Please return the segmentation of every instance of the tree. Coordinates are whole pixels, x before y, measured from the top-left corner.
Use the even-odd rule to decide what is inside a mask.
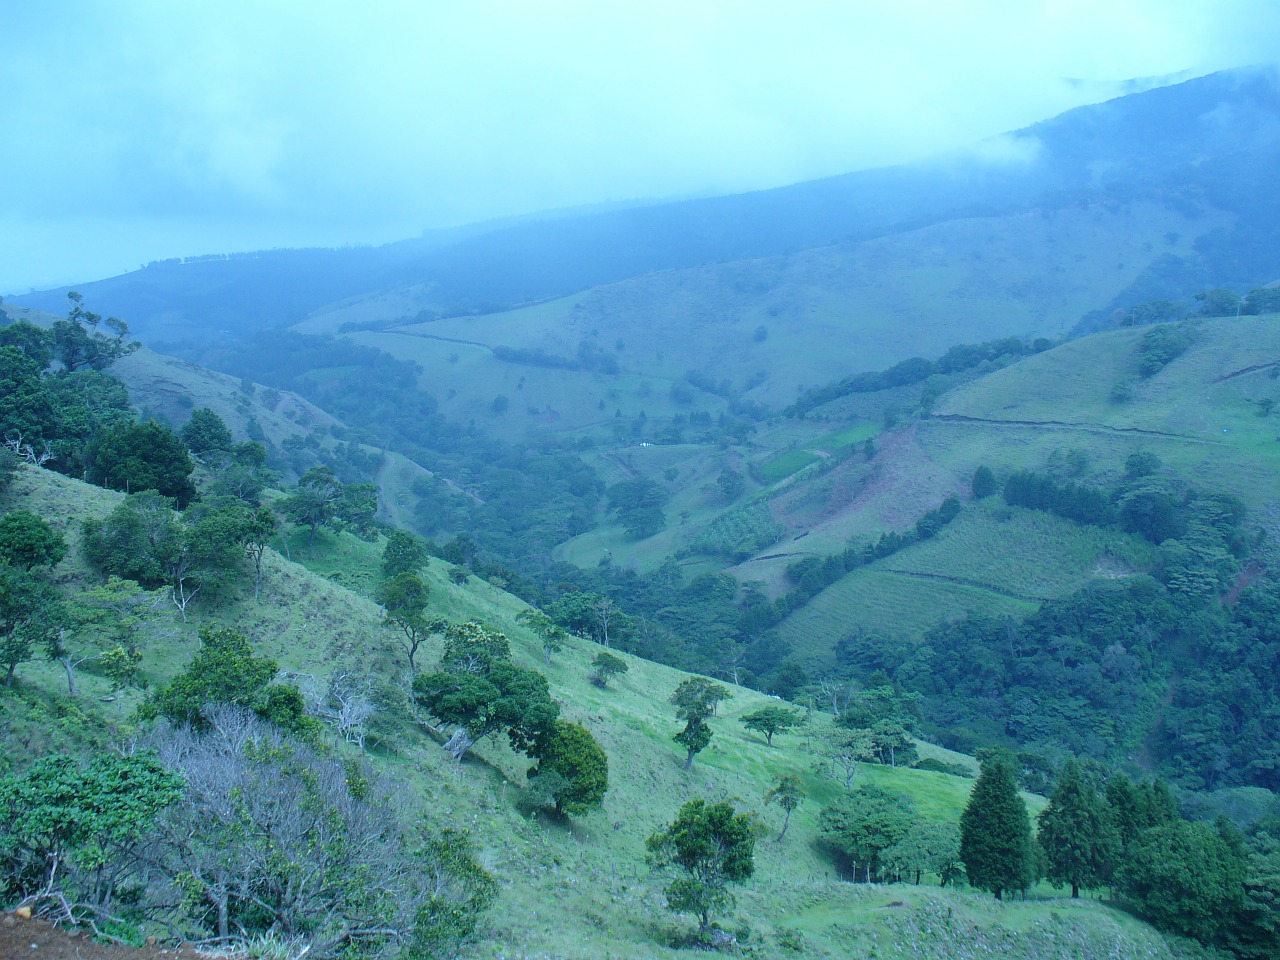
[[[210,408],[195,408],[179,435],[191,453],[200,459],[221,461],[230,454],[233,442],[231,432],[220,416]]]
[[[104,320],[99,314],[83,309],[83,295],[71,290],[67,295],[69,307],[68,318],[54,322],[51,329],[54,356],[69,373],[84,367],[101,370],[139,348],[139,342],[125,340],[129,333],[128,325],[116,317],[106,317],[105,326],[114,336],[108,337],[96,332],[96,327]]]
[[[1119,836],[1107,806],[1075,760],[1070,760],[1062,769],[1048,805],[1039,815],[1038,839],[1046,854],[1048,863],[1047,877],[1055,884],[1070,884],[1073,898],[1078,898],[1080,888],[1092,889],[1108,883],[1120,852]]]
[[[727,503],[731,503],[737,500],[745,490],[746,483],[742,474],[730,468],[725,468],[716,480],[722,496]]]
[[[799,711],[771,704],[739,718],[746,728],[764,734],[768,745],[772,746],[772,737],[777,733],[784,732],[797,726],[802,722]]]
[[[544,661],[549,667],[551,660],[551,654],[561,651],[566,634],[564,630],[548,615],[540,610],[530,607],[519,612],[516,617],[517,622],[524,624],[537,633],[540,637],[544,654]]]
[[[102,918],[95,910],[130,867],[130,853],[151,830],[155,816],[183,796],[184,777],[164,769],[150,751],[127,756],[103,753],[86,765],[67,755],[57,754],[38,759],[25,773],[0,779],[0,849],[5,850],[4,874],[20,896],[59,892],[73,905],[73,916],[87,910],[90,921]]]
[[[510,644],[505,635],[476,621],[469,621],[462,623],[450,623],[445,628],[441,664],[442,670],[486,674],[494,663],[510,660]]]
[[[1245,298],[1240,312],[1249,315],[1256,315],[1264,313],[1280,312],[1280,290],[1274,287],[1262,287],[1249,291]]]
[[[216,475],[211,480],[206,489],[208,493],[235,497],[252,506],[258,506],[261,494],[265,487],[277,480],[278,476],[266,466],[268,455],[266,448],[260,443],[252,440],[233,444],[228,455],[222,462]]]
[[[217,591],[232,582],[241,574],[248,531],[255,525],[255,519],[242,502],[229,498],[218,498],[190,506],[184,514],[166,553],[158,557],[167,573],[173,602],[178,608],[185,623],[187,606],[201,590]]]
[[[1106,800],[1109,810],[1109,816],[1116,828],[1121,852],[1126,859],[1129,849],[1148,828],[1167,825],[1178,818],[1177,804],[1165,783],[1160,780],[1152,780],[1136,785],[1121,773],[1113,776],[1107,781]]]
[[[0,561],[0,664],[6,668],[5,686],[12,686],[18,665],[37,659],[39,648],[55,642],[63,615],[61,602],[47,575],[37,569],[27,569]]]
[[[7,324],[0,322],[0,348],[12,347],[20,354],[34,361],[38,370],[44,371],[53,361],[52,332],[24,321]]]
[[[606,651],[598,653],[592,662],[592,669],[588,679],[595,685],[602,689],[608,689],[609,681],[615,676],[619,676],[628,672],[629,666],[626,661]]]
[[[445,829],[438,835],[429,837],[416,858],[419,872],[426,882],[426,896],[414,915],[414,923],[407,953],[411,960],[454,957],[459,946],[472,936],[482,914],[498,896],[498,884],[477,859],[469,837],[457,829]]]
[[[754,872],[754,844],[759,832],[749,816],[736,811],[731,803],[723,802],[712,804],[698,798],[683,805],[676,818],[664,831],[651,835],[646,842],[648,862],[657,869],[673,871],[674,877],[664,890],[668,907],[672,912],[693,914],[699,918],[699,934],[706,934],[711,925],[711,912],[730,908],[734,899],[727,885],[746,881]]]
[[[608,650],[610,645],[609,630],[611,624],[621,612],[609,598],[603,597],[594,597],[590,605],[590,611],[593,616],[597,640]]]
[[[971,490],[974,499],[979,500],[984,499],[995,494],[999,488],[998,483],[991,469],[985,465],[980,465],[975,471],[972,479]]]
[[[242,529],[242,541],[244,550],[254,567],[254,600],[259,600],[262,577],[262,564],[271,540],[279,529],[279,522],[276,514],[269,507],[259,507],[245,518]]]
[[[285,514],[292,522],[308,526],[310,531],[308,539],[308,550],[313,546],[316,532],[319,527],[330,523],[337,517],[343,489],[341,483],[328,467],[314,467],[301,477],[297,486],[291,494],[284,498],[281,505]]]
[[[1228,935],[1227,944],[1233,955],[1248,960],[1270,960],[1280,954],[1280,835],[1276,832],[1280,824],[1273,817],[1255,824],[1250,830],[1248,841],[1248,869],[1244,884],[1244,904]]]
[[[128,496],[106,518],[86,520],[83,525],[82,547],[88,559],[108,574],[135,581],[148,588],[155,588],[168,583],[168,559],[178,546],[181,535],[173,510],[173,502],[153,490]]]
[[[352,483],[343,486],[337,513],[338,518],[358,536],[368,541],[376,539],[378,524],[376,517],[379,506],[379,489],[376,484],[366,483]]]
[[[1202,304],[1199,311],[1202,315],[1212,317],[1235,316],[1240,312],[1243,302],[1242,298],[1233,291],[1225,288],[1215,288],[1195,294],[1194,299]]]
[[[579,635],[591,638],[608,649],[610,644],[610,628],[621,618],[621,612],[611,600],[599,594],[578,592],[571,592],[548,606],[546,611],[550,617],[563,627]]]
[[[279,669],[276,660],[256,656],[248,638],[232,629],[205,625],[199,631],[200,647],[188,667],[139,708],[145,718],[163,716],[175,723],[202,729],[208,728],[207,708],[213,705],[230,705],[250,709],[259,716],[295,733],[310,734],[318,728],[315,720],[305,716],[301,694],[294,686],[273,683]]]
[[[323,722],[333,727],[337,737],[363,750],[367,733],[366,722],[375,716],[378,709],[373,697],[371,677],[365,676],[361,677],[345,672],[335,672],[330,678],[327,688],[322,692],[317,691],[314,684],[307,684],[308,710]]]
[[[675,705],[678,718],[686,721],[706,719],[714,714],[718,703],[731,699],[734,695],[724,686],[704,677],[689,677],[680,683],[670,698],[670,702]]]
[[[859,764],[873,759],[876,755],[869,733],[863,730],[840,727],[831,727],[822,734],[819,745],[819,752],[826,760],[832,777],[842,776],[845,789],[850,789],[853,778],[857,772]]]
[[[14,511],[0,518],[0,663],[7,668],[5,686],[12,686],[18,664],[36,659],[39,646],[55,647],[64,615],[63,606],[46,569],[60,562],[66,552],[66,542],[41,518],[27,511]]]
[[[445,644],[440,670],[414,678],[412,685],[415,704],[443,723],[456,726],[444,746],[458,762],[479,739],[504,729],[514,749],[531,752],[551,734],[560,707],[550,697],[546,680],[540,673],[511,665],[509,645],[505,635],[474,622],[449,625],[445,631]]]
[[[19,459],[16,453],[6,447],[0,447],[0,496],[4,493],[11,483],[18,469]]]
[[[1192,823],[1178,819],[1143,832],[1130,847],[1117,875],[1118,887],[1155,926],[1206,942],[1213,942],[1233,919],[1243,904],[1246,872],[1245,858],[1224,835],[1223,827],[1200,822]]]
[[[993,751],[983,759],[980,774],[961,818],[961,856],[971,885],[994,893],[997,899],[1002,899],[1004,891],[1024,889],[1030,880],[1031,829],[1026,806],[1017,790],[1013,759],[1006,751]]]
[[[42,439],[51,439],[55,432],[55,414],[42,380],[44,365],[11,345],[0,346],[0,439],[8,443],[38,444]]]
[[[405,653],[411,674],[416,672],[416,654],[427,637],[444,629],[446,624],[439,618],[427,616],[426,609],[429,587],[416,573],[404,572],[378,585],[374,599],[384,608],[384,626],[398,630],[402,636],[400,644]]]
[[[880,875],[882,853],[904,836],[914,817],[914,805],[907,799],[887,792],[873,785],[865,784],[821,811],[819,819],[821,833],[828,842],[849,857],[853,864],[855,879],[859,864],[864,866],[867,883]]]
[[[106,584],[93,587],[74,595],[65,606],[66,615],[65,624],[49,642],[49,657],[62,664],[66,674],[69,696],[78,696],[75,671],[83,662],[97,662],[99,672],[111,680],[113,693],[123,687],[144,685],[139,669],[142,657],[139,634],[146,622],[165,599],[159,592],[144,591],[136,582],[110,576]]]
[[[67,550],[65,540],[40,517],[26,510],[15,510],[0,517],[0,561],[25,570],[35,567],[53,567],[65,557]]]
[[[793,775],[783,775],[777,784],[765,794],[765,804],[776,803],[785,811],[784,824],[776,842],[781,842],[787,831],[792,813],[803,803],[806,798],[802,783],[799,778]]]
[[[886,866],[899,875],[914,875],[914,882],[919,886],[923,874],[930,873],[938,876],[941,887],[964,876],[964,867],[960,857],[960,833],[957,825],[951,822],[925,821],[917,820],[910,824],[902,836],[883,850],[882,859]]]
[[[194,465],[185,445],[171,430],[154,421],[139,424],[121,424],[108,431],[93,448],[87,479],[95,484],[128,493],[153,490],[176,501],[179,508],[185,508],[198,494],[190,478]]]
[[[870,745],[879,763],[888,765],[894,768],[899,760],[908,766],[915,761],[917,754],[915,742],[901,723],[886,719],[875,723],[867,732]]]
[[[694,756],[699,753],[708,746],[712,738],[712,731],[709,725],[701,721],[689,721],[683,729],[673,736],[673,740],[686,749],[686,758],[681,768],[687,771],[691,768]]]
[[[397,528],[388,532],[382,558],[381,575],[384,580],[389,580],[403,573],[416,573],[426,561],[428,556],[425,544],[420,538],[409,532]]]
[[[532,779],[555,773],[558,777],[557,787],[552,793],[557,813],[580,815],[600,806],[608,789],[608,762],[606,753],[589,731],[581,725],[556,719],[548,736],[534,748],[538,763],[528,771]]]
[[[728,689],[706,678],[692,677],[682,681],[670,698],[670,702],[675,705],[678,719],[685,721],[685,728],[672,738],[686,749],[687,754],[683,769],[690,769],[695,755],[708,745],[712,736],[712,731],[705,721],[713,714],[718,703],[733,696]]]
[[[149,738],[163,764],[186,778],[186,796],[156,817],[155,837],[148,849],[149,885],[174,906],[161,918],[224,938],[236,932],[251,936],[269,931],[298,942],[309,956],[340,956],[357,944],[360,955],[384,957],[399,949],[399,956],[451,957],[496,893],[496,884],[476,861],[466,836],[452,829],[417,840],[419,812],[405,802],[402,790],[365,767],[290,739],[241,708],[223,706],[206,711],[206,730],[157,728]]]

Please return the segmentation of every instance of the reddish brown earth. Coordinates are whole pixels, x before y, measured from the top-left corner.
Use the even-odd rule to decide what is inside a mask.
[[[90,930],[58,928],[37,919],[23,919],[8,911],[0,917],[0,960],[101,960],[208,960],[205,956],[189,948],[159,947],[137,948],[94,942]]]

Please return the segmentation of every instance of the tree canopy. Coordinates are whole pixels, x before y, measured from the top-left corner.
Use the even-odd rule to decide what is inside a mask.
[[[206,708],[215,705],[230,705],[250,709],[259,716],[295,733],[311,734],[318,728],[317,722],[305,715],[301,694],[295,686],[274,683],[279,667],[274,659],[256,656],[248,637],[232,629],[205,625],[199,631],[200,647],[188,667],[157,692],[140,709],[146,717],[164,716],[173,722],[203,729],[207,726]]]
[[[759,830],[748,815],[737,812],[730,802],[710,803],[698,798],[683,805],[674,821],[664,830],[650,836],[646,842],[649,862],[657,868],[672,871],[675,875],[665,889],[668,908],[677,913],[688,913],[698,917],[700,932],[705,933],[710,927],[712,913],[729,908],[734,900],[728,884],[743,882],[754,873],[754,846]]]
[[[560,707],[551,699],[546,679],[536,671],[512,665],[507,637],[476,622],[450,625],[446,628],[444,653],[438,670],[415,677],[412,683],[414,702],[437,720],[456,728],[444,747],[459,761],[475,742],[492,733],[505,729],[513,748],[531,753],[553,733]]]
[[[772,738],[775,734],[792,729],[801,723],[801,717],[798,711],[775,705],[771,705],[756,710],[739,718],[746,728],[763,734],[768,745],[772,746]]]
[[[154,421],[138,424],[122,424],[107,432],[97,443],[92,453],[89,475],[91,481],[105,487],[129,493],[153,490],[174,500],[180,508],[185,508],[198,494],[190,478],[194,467],[186,446],[171,430]]]
[[[557,813],[581,815],[601,806],[609,785],[607,755],[591,733],[582,725],[556,719],[549,733],[533,748],[539,763],[529,771],[532,778],[555,774],[559,779],[552,793]]]

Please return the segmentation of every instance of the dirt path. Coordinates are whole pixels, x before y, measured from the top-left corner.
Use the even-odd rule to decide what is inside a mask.
[[[1280,366],[1280,360],[1275,360],[1253,365],[1225,374],[1215,378],[1214,383],[1219,383],[1256,372]]]
[[[188,946],[135,948],[120,945],[95,942],[87,929],[60,929],[39,920],[20,918],[11,912],[0,917],[0,958],[7,960],[26,958],[33,960],[160,960],[207,960],[209,955],[200,953]]]
[[[389,328],[380,332],[450,343],[475,346],[492,352],[492,347],[484,343],[462,339],[422,333],[416,333],[396,328]]]
[[[1028,428],[1066,430],[1104,435],[1133,435],[1158,437],[1205,445],[1220,445],[1218,441],[1169,432],[1132,427],[1113,427],[1100,424],[1078,423],[1059,421],[1013,420],[984,418],[958,414],[938,414],[930,416],[929,420],[940,422],[993,426],[1028,427]]]

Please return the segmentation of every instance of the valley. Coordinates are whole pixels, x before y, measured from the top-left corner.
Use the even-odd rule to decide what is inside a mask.
[[[676,957],[703,950],[758,957],[1266,958],[1276,949],[1280,832],[1280,264],[1273,241],[1280,99],[1272,74],[1243,71],[1199,78],[1075,110],[1006,136],[1032,147],[998,163],[964,155],[735,196],[562,212],[440,232],[380,247],[273,251],[158,261],[118,277],[7,298],[0,306],[0,797],[0,906],[24,904],[121,947],[200,940],[239,958]],[[1242,120],[1238,140],[1219,137],[1213,119],[1228,110]]]

